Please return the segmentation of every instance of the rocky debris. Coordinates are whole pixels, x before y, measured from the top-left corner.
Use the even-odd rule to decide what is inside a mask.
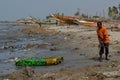
[[[29,67],[27,67],[23,68],[20,72],[15,72],[17,73],[13,72],[11,76],[10,74],[7,75],[8,79],[13,80],[33,80],[31,79],[35,77],[35,73],[34,70]],[[4,77],[6,77],[5,75]]]
[[[36,51],[37,50],[29,49],[26,51],[35,53]]]
[[[4,45],[0,47],[0,50],[9,50],[11,52],[16,52],[16,51],[25,49],[24,45],[20,44],[22,45]]]
[[[111,27],[111,31],[113,32],[114,31],[120,31],[120,28],[118,27]]]
[[[45,48],[50,44],[46,43],[36,44],[32,43],[28,43],[28,44],[14,45],[6,45],[0,46],[1,51],[2,50],[6,50],[11,49],[9,50],[13,49],[11,50],[19,49],[17,50],[24,49],[29,49],[34,47],[39,48]]]
[[[48,48],[46,47],[50,44],[48,43],[43,43],[39,44],[27,44],[25,48],[28,48],[26,49],[34,47],[39,48]]]
[[[28,48],[26,49],[31,48],[35,46],[35,44],[27,44],[25,48]]]
[[[117,51],[118,54],[120,54],[120,51]]]
[[[120,70],[116,71],[112,71],[104,72],[101,74],[108,78],[115,77],[113,78],[120,77]]]
[[[22,30],[23,33],[28,34],[40,34],[48,32],[43,28],[41,27],[34,27],[32,28],[26,28]]]
[[[5,45],[7,46],[1,46],[0,49],[15,49],[16,47],[17,46],[7,45],[9,46]]]
[[[25,67],[23,70],[23,74],[24,74],[29,77],[32,77],[34,74],[35,73],[34,70],[29,67]]]
[[[79,50],[79,48],[77,47],[75,48],[71,49],[73,50]]]
[[[44,80],[56,80],[55,77],[55,73],[48,72],[48,73],[43,74],[41,78],[39,79]]]
[[[55,51],[60,49],[57,47],[53,47],[49,49],[51,50],[49,51]]]
[[[41,43],[43,44],[38,44],[38,48],[48,48],[46,47],[50,44],[46,43]]]

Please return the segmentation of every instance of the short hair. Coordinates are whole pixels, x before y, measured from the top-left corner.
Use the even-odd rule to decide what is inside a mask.
[[[98,25],[102,26],[102,22],[100,21],[98,21],[97,24]]]
[[[102,27],[102,22],[100,21],[97,22],[97,26],[100,30]]]

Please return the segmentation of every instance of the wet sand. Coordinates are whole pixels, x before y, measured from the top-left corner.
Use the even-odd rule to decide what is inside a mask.
[[[32,32],[32,34],[24,34],[22,30],[24,28],[15,30],[13,29],[11,30],[17,31],[17,32],[19,36],[13,35],[12,31],[9,30],[7,33],[9,32],[9,35],[5,35],[8,37],[6,38],[5,36],[1,38],[1,51],[0,53],[1,57],[0,59],[2,67],[0,67],[1,73],[1,78],[5,79],[16,80],[98,80],[102,78],[106,80],[118,80],[120,79],[119,72],[115,75],[113,75],[109,77],[105,75],[104,76],[104,72],[113,72],[113,71],[117,73],[117,71],[119,71],[120,50],[119,52],[120,46],[120,41],[119,32],[112,32],[109,28],[109,33],[111,41],[110,46],[110,57],[109,55],[110,60],[108,61],[99,62],[98,57],[98,53],[99,49],[98,46],[98,42],[96,34],[96,28],[94,27],[76,26],[62,26],[47,25],[43,26],[45,28],[45,32],[41,32],[37,31],[37,33]],[[64,62],[62,64],[50,66],[34,67],[16,67],[14,63],[14,58],[17,57],[22,57],[35,56],[33,57],[40,56],[59,56],[57,55],[65,57],[64,58]],[[5,41],[5,39],[7,44],[9,41],[9,45],[6,45],[5,44],[4,49],[2,44],[4,43],[3,40]],[[15,26],[13,28],[17,28],[21,26]],[[11,34],[12,36],[13,37],[8,38]],[[15,47],[13,48],[8,48],[11,46]],[[16,42],[11,42],[11,41],[15,41]],[[5,47],[8,47],[6,50]],[[39,30],[39,29],[40,28],[36,29]],[[6,61],[6,62],[3,61],[7,60]]]

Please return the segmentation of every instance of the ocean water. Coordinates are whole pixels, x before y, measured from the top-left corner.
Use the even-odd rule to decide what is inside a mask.
[[[11,26],[14,24],[10,25],[12,24],[0,24],[0,74],[8,74],[12,72],[17,70],[17,67],[15,65],[15,58],[22,57],[36,56],[35,55],[35,53],[34,52],[30,52],[30,50],[28,50],[24,47],[28,44],[35,44],[42,43],[42,40],[40,40],[36,38],[29,38],[29,35],[23,34],[21,32],[22,29],[26,27],[27,26]],[[34,50],[35,52],[35,49]]]

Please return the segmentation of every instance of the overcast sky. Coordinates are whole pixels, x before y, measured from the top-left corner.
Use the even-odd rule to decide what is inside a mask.
[[[84,13],[88,13],[90,15],[96,15],[96,13],[99,15],[103,16],[103,9],[106,13],[107,11],[109,6],[118,6],[119,3],[120,5],[120,0],[0,0],[0,20],[9,20],[13,21],[21,18],[25,18],[29,16],[33,16],[37,18],[43,19],[48,15],[51,13],[64,13],[64,15],[69,15],[73,16],[74,14],[77,10],[78,7],[80,10],[80,12]],[[107,14],[106,15],[107,17]]]

